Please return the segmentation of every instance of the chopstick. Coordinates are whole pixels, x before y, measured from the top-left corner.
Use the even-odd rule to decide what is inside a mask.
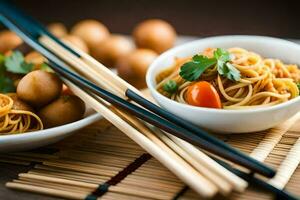
[[[255,160],[235,149],[223,142],[211,136],[205,131],[178,117],[162,109],[144,98],[135,91],[138,91],[125,82],[118,79],[110,72],[104,70],[102,66],[98,64],[97,66],[104,74],[103,78],[107,74],[111,82],[119,83],[118,86],[126,94],[123,94],[161,117],[159,118],[149,112],[145,112],[153,117],[151,123],[152,123],[166,131],[172,133],[181,138],[195,145],[200,146],[205,149],[238,164],[239,164],[253,171],[269,177],[275,176],[275,171],[264,165],[260,162]],[[5,4],[1,6],[2,12],[17,21],[25,27],[30,28],[30,32],[37,38],[43,34],[48,36],[57,43],[73,54],[73,55],[82,57],[91,64],[96,65],[91,58],[83,54],[80,54],[61,42],[44,28],[37,23],[33,23],[34,21],[30,19],[26,19],[24,15],[16,13],[15,9]],[[135,110],[135,114],[145,121],[149,120],[149,116],[143,115],[146,110],[138,109],[139,113]],[[88,84],[88,87],[92,90],[100,89]],[[133,113],[134,107],[130,106],[126,108]],[[128,106],[123,100],[122,106]],[[161,121],[162,117],[168,120]],[[111,100],[112,95],[109,95],[109,99]],[[117,103],[116,100],[110,103]],[[117,84],[111,84],[115,87]],[[161,123],[167,123],[162,126]],[[199,145],[199,140],[202,143]],[[173,128],[171,122],[173,122]]]

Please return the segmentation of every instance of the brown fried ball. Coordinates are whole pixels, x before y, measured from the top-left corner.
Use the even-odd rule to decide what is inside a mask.
[[[62,82],[59,77],[55,74],[53,73],[40,70],[36,70],[29,73],[22,78],[19,82],[17,88],[17,94],[20,99],[26,102],[35,107],[40,107],[45,105],[49,103],[55,99],[59,96],[62,90]]]
[[[176,33],[174,28],[167,22],[163,20],[157,19],[149,19],[151,20],[146,20],[142,22],[136,26],[133,32],[133,36],[137,47],[142,48],[146,48],[151,49],[157,52],[157,53],[161,53],[174,46],[174,45],[176,38]]]
[[[134,50],[134,45],[129,39],[125,37],[120,35],[115,34],[110,36],[101,43],[97,48],[95,47],[93,48],[92,55],[94,57],[99,61],[108,67],[114,67],[118,59],[122,57],[127,55]]]
[[[62,40],[68,43],[68,42],[72,44],[73,45],[86,53],[89,53],[89,49],[87,45],[80,37],[73,35],[67,35],[63,37]]]
[[[14,33],[10,31],[6,30],[1,32],[0,33],[0,53],[4,53],[15,48],[21,44],[22,44],[22,41],[20,37],[19,37]]]
[[[63,23],[57,22],[56,23],[52,23],[47,26],[49,31],[54,35],[59,38],[66,36],[68,33],[67,29]]]
[[[91,50],[94,46],[96,46],[109,36],[109,32],[105,25],[96,20],[88,19],[87,20],[83,20],[74,25],[74,26],[71,30],[71,34],[80,37],[87,45]]]
[[[8,93],[10,94],[6,94],[13,100],[13,105],[12,109],[15,110],[20,110],[34,112],[34,109],[29,105],[23,101],[19,98],[18,97],[16,93]]]
[[[145,77],[147,70],[150,65],[158,55],[157,53],[149,49],[137,49],[129,55],[122,58],[118,61],[117,67],[118,75],[139,89],[145,88],[146,86]]]
[[[82,118],[85,112],[85,105],[83,101],[81,99],[74,95],[62,95],[56,100],[39,110],[38,115],[41,119],[43,123],[46,128],[54,127],[74,122]]]

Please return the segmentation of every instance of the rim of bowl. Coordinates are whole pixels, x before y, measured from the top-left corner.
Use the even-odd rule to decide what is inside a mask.
[[[227,38],[236,39],[247,39],[247,38],[263,40],[269,40],[269,42],[274,42],[279,43],[286,45],[291,45],[295,47],[300,49],[300,45],[294,42],[283,39],[272,37],[267,36],[249,35],[227,35],[225,36],[218,36],[208,37],[201,39],[195,40],[172,48],[160,55],[153,61],[148,70],[146,76],[146,80],[147,86],[152,94],[154,93],[169,103],[173,104],[183,109],[189,109],[195,111],[202,111],[216,113],[246,113],[261,112],[270,111],[283,108],[288,106],[296,102],[300,101],[300,96],[282,103],[273,106],[260,108],[254,108],[235,110],[218,109],[212,108],[198,107],[186,104],[183,104],[176,101],[170,99],[166,97],[157,91],[154,84],[157,83],[152,84],[153,75],[155,77],[154,71],[159,62],[162,60],[168,59],[171,55],[174,58],[173,52],[182,51],[181,49],[186,49],[192,46],[196,43],[200,43],[207,40],[222,39],[229,39]]]
[[[39,137],[45,137],[51,135],[55,135],[57,131],[58,130],[63,128],[64,129],[72,129],[72,131],[75,131],[74,126],[75,128],[76,124],[80,123],[81,127],[94,122],[101,118],[101,115],[97,113],[93,113],[77,121],[63,125],[51,128],[35,131],[25,133],[15,134],[4,135],[0,135],[0,141],[2,140],[6,140],[10,139],[11,140],[18,139],[22,139],[24,140],[28,138],[35,137],[35,139]]]

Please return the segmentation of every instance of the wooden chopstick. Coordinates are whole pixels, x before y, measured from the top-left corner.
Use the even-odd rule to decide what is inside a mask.
[[[169,120],[179,124],[192,132],[196,131],[197,136],[201,136],[211,144],[210,146],[214,145],[214,148],[210,148],[211,151],[217,151],[214,153],[220,154],[230,160],[246,167],[254,171],[266,176],[271,177],[275,175],[275,171],[259,162],[236,150],[231,147],[225,143],[211,136],[207,133],[199,128],[165,111],[146,100],[137,93],[135,89],[124,81],[116,78],[106,69],[101,68],[101,72],[104,72],[105,75],[109,75],[110,81],[115,81],[118,83],[119,87],[123,89],[125,93],[125,95],[129,95],[132,99],[144,106],[152,109],[152,111],[165,117]],[[86,55],[84,54],[79,54],[66,45],[65,45],[54,36],[49,33],[44,27],[40,25],[32,19],[27,17],[18,10],[8,3],[0,4],[0,8],[3,14],[10,17],[21,24],[25,27],[30,28],[29,33],[34,32],[33,36],[38,37],[43,34],[47,35],[74,55],[79,56]],[[93,62],[92,63],[93,59],[87,56],[83,57],[94,66],[98,62]],[[189,142],[195,142],[195,138],[189,134],[188,138]],[[223,151],[219,151],[219,149],[224,149]],[[180,135],[184,137],[186,135]],[[99,67],[99,63],[98,66],[93,67]]]

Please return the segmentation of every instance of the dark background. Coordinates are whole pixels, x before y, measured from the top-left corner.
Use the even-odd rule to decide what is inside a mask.
[[[237,1],[225,0],[188,0],[184,1],[158,0],[12,0],[27,12],[46,24],[59,21],[64,23],[69,27],[81,19],[90,18],[98,19],[102,22],[109,28],[111,32],[130,34],[134,26],[139,22],[145,19],[152,18],[161,18],[166,20],[173,24],[179,34],[201,36],[232,34],[249,34],[264,35],[291,38],[300,38],[300,5],[299,1],[273,1],[241,0]]]

